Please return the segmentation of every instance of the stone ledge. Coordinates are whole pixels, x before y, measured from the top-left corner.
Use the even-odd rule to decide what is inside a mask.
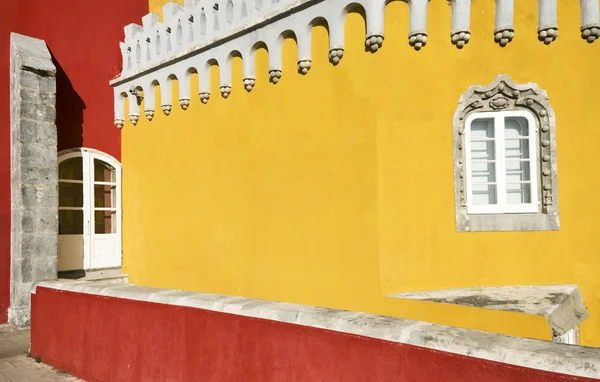
[[[11,35],[11,55],[20,57],[20,68],[27,71],[37,72],[45,76],[55,76],[56,72],[56,68],[52,61],[51,56],[47,48],[46,43],[42,40],[26,36],[13,32]]]
[[[439,325],[423,322],[356,312],[222,295],[198,293],[175,290],[142,287],[131,285],[119,285],[97,282],[57,280],[41,282],[34,286],[32,293],[39,287],[71,292],[196,308],[288,323],[330,330],[416,346],[518,366],[583,377],[600,378],[600,349],[577,346],[570,346],[543,341],[501,335]]]
[[[436,302],[497,310],[509,311],[542,316],[546,318],[555,338],[577,327],[583,321],[590,316],[584,305],[580,290],[576,285],[564,284],[562,285],[512,286],[467,288],[450,289],[392,294],[388,295],[388,297]]]

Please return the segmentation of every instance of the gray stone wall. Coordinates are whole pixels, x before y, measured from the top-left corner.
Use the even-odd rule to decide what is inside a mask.
[[[30,291],[36,281],[57,279],[58,234],[57,146],[56,117],[56,70],[44,41],[13,33],[11,37],[10,88],[11,96],[11,269],[9,323],[21,327],[28,326],[30,321]]]

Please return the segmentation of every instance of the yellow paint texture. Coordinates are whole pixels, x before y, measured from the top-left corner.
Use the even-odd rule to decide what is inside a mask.
[[[600,186],[596,157],[600,131],[597,90],[600,86],[598,43],[589,46],[579,35],[579,3],[559,2],[560,38],[548,47],[539,42],[536,35],[537,1],[527,0],[515,2],[515,40],[503,49],[493,42],[494,4],[490,1],[474,1],[472,8],[472,41],[460,51],[449,42],[450,8],[446,1],[430,1],[427,47],[417,53],[407,43],[408,11],[405,3],[393,2],[386,6],[384,47],[374,55],[364,51],[365,26],[361,13],[350,13],[346,23],[346,52],[337,67],[328,62],[328,33],[323,26],[313,28],[313,65],[306,77],[297,73],[295,40],[284,40],[283,78],[275,85],[268,82],[268,52],[257,51],[257,82],[249,94],[242,87],[242,59],[233,60],[233,91],[227,100],[220,97],[218,67],[211,71],[211,98],[206,106],[194,95],[187,112],[178,107],[176,80],[171,116],[165,116],[157,103],[153,122],[142,117],[136,127],[127,122],[122,134],[124,265],[134,284],[245,296],[369,312],[514,335],[550,339],[549,329],[543,318],[523,314],[386,298],[385,293],[474,286],[573,283],[579,285],[591,316],[582,326],[581,344],[600,346],[600,247],[598,221],[600,206],[596,193]],[[456,233],[453,186],[452,119],[460,95],[472,84],[488,85],[500,73],[507,73],[518,83],[534,82],[547,91],[556,114],[558,178],[561,230],[553,232]],[[192,94],[198,95],[197,76],[192,77]]]
[[[171,2],[175,2],[183,5],[184,4],[184,0],[148,0],[149,4],[149,11],[153,13],[155,13],[159,15],[162,22],[163,15],[162,12],[162,6],[167,3]]]

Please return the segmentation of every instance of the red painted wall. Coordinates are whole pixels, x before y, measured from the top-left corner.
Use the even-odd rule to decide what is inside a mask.
[[[120,132],[113,124],[113,107],[112,90],[108,83],[120,70],[121,58],[118,43],[124,39],[123,27],[132,22],[141,23],[141,17],[148,12],[148,0],[3,0],[0,4],[0,323],[6,322],[9,299],[10,255],[10,148],[9,144],[10,114],[10,80],[9,76],[10,58],[10,31],[46,40],[57,65],[57,125],[59,150],[75,147],[92,147],[120,159]]]
[[[162,381],[269,382],[274,381],[341,382],[392,381],[415,382],[538,382],[594,381],[590,379],[557,374],[364,337],[309,327],[198,309],[68,292],[39,287],[32,299],[31,351],[33,357],[40,356],[43,362],[89,381]]]

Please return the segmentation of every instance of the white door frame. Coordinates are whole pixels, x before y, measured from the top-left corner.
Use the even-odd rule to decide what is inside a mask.
[[[82,157],[83,175],[83,268],[86,270],[121,266],[122,242],[121,219],[122,221],[121,196],[121,164],[113,157],[107,154],[94,149],[86,148],[78,148],[65,150],[58,153],[58,164],[68,159],[78,157]],[[95,234],[95,224],[93,224],[95,208],[94,189],[94,158],[102,161],[115,168],[116,195],[115,199],[116,219],[115,226],[116,233],[112,234]],[[95,240],[100,239],[100,235],[115,235],[116,245],[114,259],[108,262],[102,262],[94,261]],[[61,240],[61,236],[73,236],[71,235],[59,235],[59,243]]]

